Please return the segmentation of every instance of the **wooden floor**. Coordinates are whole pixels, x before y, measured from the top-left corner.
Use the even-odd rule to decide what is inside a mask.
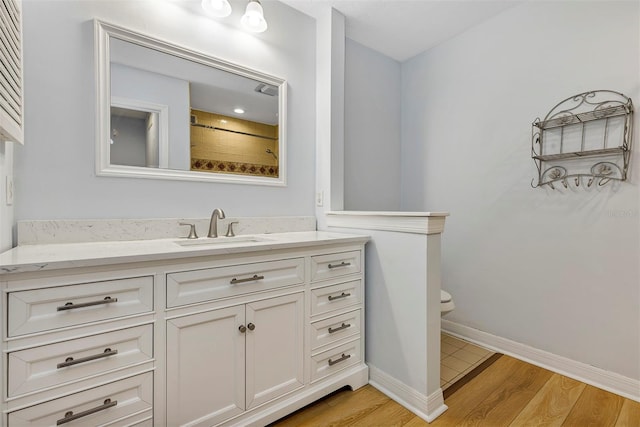
[[[298,426],[349,426],[380,427],[403,426],[409,427],[480,426],[496,427],[511,426],[640,427],[640,403],[613,394],[507,356],[503,356],[480,374],[450,396],[445,402],[449,409],[430,425],[369,385],[355,391],[341,391],[317,402],[273,424],[278,427]]]

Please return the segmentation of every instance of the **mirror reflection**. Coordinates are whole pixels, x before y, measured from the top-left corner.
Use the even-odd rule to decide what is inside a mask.
[[[224,62],[101,22],[96,22],[106,41],[104,63],[98,70],[108,71],[108,94],[102,120],[108,115],[108,122],[102,126],[108,135],[99,151],[104,158],[99,160],[99,174],[153,177],[206,180],[229,180],[240,183],[243,178],[251,177],[250,183],[262,183],[258,179],[265,179],[265,183],[272,185],[283,185],[283,101],[285,82],[236,65]]]
[[[160,151],[159,144],[159,113],[117,107],[112,104],[111,109],[111,125],[112,131],[110,141],[110,158],[112,164],[156,168],[160,167],[159,156]]]
[[[252,174],[278,177],[278,125],[239,119],[203,110],[191,108],[191,170],[213,171],[227,173]]]

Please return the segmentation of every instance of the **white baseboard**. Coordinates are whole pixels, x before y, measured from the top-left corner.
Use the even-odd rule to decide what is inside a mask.
[[[589,365],[522,344],[517,342],[450,321],[442,319],[441,323],[443,331],[493,350],[516,358],[577,380],[633,400],[640,402],[640,381],[633,379]]]
[[[444,402],[442,391],[440,388],[429,396],[423,394],[401,382],[384,372],[369,363],[369,384],[414,413],[421,418],[431,423],[434,420],[448,409]]]

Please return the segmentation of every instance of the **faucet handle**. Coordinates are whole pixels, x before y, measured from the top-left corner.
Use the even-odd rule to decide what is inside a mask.
[[[226,232],[226,237],[234,237],[235,235],[233,229],[233,224],[237,224],[239,222],[237,221],[233,221],[228,224],[227,233]]]
[[[198,237],[196,231],[195,224],[189,223],[182,223],[182,222],[178,224],[182,226],[190,226],[190,230],[189,234],[187,238],[190,239],[197,239]]]

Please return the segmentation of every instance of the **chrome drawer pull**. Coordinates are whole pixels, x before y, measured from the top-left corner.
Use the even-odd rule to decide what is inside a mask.
[[[336,265],[328,264],[328,268],[331,269],[337,268],[350,266],[352,264],[349,262],[344,262],[344,261],[339,264]]]
[[[63,418],[57,420],[56,425],[61,425],[84,417],[95,413],[101,411],[108,409],[117,405],[117,400],[111,401],[111,399],[106,399],[103,405],[75,414],[71,411],[66,412]]]
[[[62,311],[80,308],[86,307],[107,304],[119,301],[117,300],[119,299],[108,296],[101,300],[83,303],[75,304],[72,302],[68,302],[63,306],[57,307],[57,311]]]
[[[351,325],[349,324],[341,323],[343,324],[339,327],[331,329],[333,328],[329,327],[328,329],[328,333],[331,334],[344,329],[351,327]]]
[[[331,301],[337,300],[338,299],[345,298],[351,296],[351,294],[350,293],[346,293],[342,292],[341,295],[337,296],[328,296],[328,300]]]
[[[260,276],[256,274],[253,277],[241,279],[233,278],[230,282],[230,284],[237,284],[255,281],[262,280],[265,278],[264,275],[260,275]]]
[[[59,369],[90,361],[99,359],[118,354],[118,350],[113,350],[110,348],[106,348],[103,353],[93,355],[81,358],[75,359],[72,357],[68,357],[64,362],[57,364],[57,369]]]
[[[350,358],[351,356],[350,354],[346,355],[343,353],[341,357],[339,359],[333,360],[329,359],[328,361],[328,365],[331,366],[346,360]]]

